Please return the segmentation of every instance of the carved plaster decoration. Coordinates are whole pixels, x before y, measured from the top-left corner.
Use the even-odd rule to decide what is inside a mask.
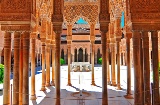
[[[64,7],[64,16],[65,20],[67,23],[68,24],[74,24],[74,22],[75,22],[81,17],[85,20],[90,24],[92,23],[96,23],[98,19],[98,5],[96,4],[93,5],[92,3],[92,5],[88,3],[86,4],[81,4],[83,3],[77,4],[72,3],[74,4],[68,4],[66,3]]]

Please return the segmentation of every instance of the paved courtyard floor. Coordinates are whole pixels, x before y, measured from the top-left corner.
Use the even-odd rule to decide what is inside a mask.
[[[95,80],[96,86],[91,86],[91,72],[80,73],[74,72],[71,73],[71,80],[72,86],[67,86],[67,66],[61,66],[61,105],[102,105],[102,68],[100,67],[95,67]],[[127,79],[127,73],[126,66],[121,66],[121,84],[122,90],[116,90],[116,87],[110,86],[108,84],[108,99],[109,105],[133,105],[133,99],[125,99],[124,96],[126,94],[126,90],[127,84],[126,85]],[[52,86],[45,89],[47,89],[45,92],[41,91],[40,92],[42,80],[41,77],[41,72],[43,71],[39,70],[41,71],[37,71],[36,78],[36,92],[37,100],[32,101],[31,99],[29,105],[55,105],[55,100],[56,102],[55,95],[55,87]],[[0,105],[4,104],[3,103],[3,95],[1,90],[0,92]],[[133,68],[131,72],[132,76],[132,83],[131,81],[132,87],[132,92],[133,90],[133,86],[134,82],[133,75]],[[80,96],[80,93],[78,93],[81,88],[82,92],[82,96]],[[0,87],[4,86],[1,83]],[[81,78],[80,80],[79,82],[79,78]],[[81,83],[81,84],[78,83],[82,82]],[[12,79],[11,82],[12,84]]]

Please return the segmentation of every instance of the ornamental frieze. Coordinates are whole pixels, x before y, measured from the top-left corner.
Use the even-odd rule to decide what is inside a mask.
[[[4,31],[30,31],[31,27],[30,28],[30,24],[26,25],[1,25],[1,30]]]
[[[21,20],[26,21],[31,20],[31,14],[15,13],[9,13],[11,14],[7,13],[0,13],[0,21],[23,21]]]
[[[3,0],[3,2],[2,0],[0,4],[1,6],[0,5],[1,9],[0,13],[31,13],[31,3],[32,5],[31,0]]]
[[[160,30],[160,23],[153,23],[155,24],[149,23],[140,23],[142,24],[139,23],[135,24],[137,23],[132,23],[132,30],[143,31],[141,30],[145,31],[149,31]]]
[[[130,0],[130,5],[131,13],[135,13],[139,12],[144,13],[156,12],[160,12],[160,9],[159,0]]]
[[[156,21],[160,21],[160,12],[158,13],[131,13],[131,18],[132,22],[136,21],[137,22],[138,21],[143,22]]]

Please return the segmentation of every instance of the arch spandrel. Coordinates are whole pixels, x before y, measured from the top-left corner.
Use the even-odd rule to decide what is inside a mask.
[[[68,24],[72,24],[78,19],[76,18],[83,17],[81,18],[86,17],[83,19],[87,19],[86,20],[89,24],[92,23],[96,23],[98,19],[98,5],[94,5],[86,4],[82,5],[84,4],[79,4],[75,5],[76,4],[72,5],[65,5],[64,8],[64,18],[67,23]]]

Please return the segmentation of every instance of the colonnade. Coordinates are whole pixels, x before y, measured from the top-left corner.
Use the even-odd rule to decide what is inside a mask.
[[[133,51],[134,69],[134,82],[135,80],[134,85],[135,83],[134,90],[134,94],[135,98],[134,100],[136,105],[141,104],[151,104],[151,95],[150,91],[151,87],[150,82],[150,71],[149,46],[149,38],[148,31],[134,31],[132,36],[133,42]],[[159,84],[158,61],[158,32],[156,31],[151,31],[152,45],[152,59],[153,81],[153,88],[152,86],[153,92],[153,104],[159,104]],[[142,38],[142,47],[140,46],[141,40]],[[141,58],[142,56],[143,60],[141,62]],[[141,53],[142,50],[142,55]]]
[[[30,42],[29,44],[30,37],[30,33],[28,32],[14,32],[14,68],[13,77],[14,75],[13,82],[13,104],[19,105],[17,104],[29,104],[29,84],[28,86],[29,80],[29,50]],[[4,80],[3,89],[4,87],[3,94],[3,104],[6,105],[10,104],[10,94],[11,90],[10,85],[10,79],[11,57],[11,32],[5,32],[4,39]]]

